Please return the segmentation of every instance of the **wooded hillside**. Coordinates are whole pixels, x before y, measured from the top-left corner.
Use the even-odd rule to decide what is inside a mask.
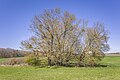
[[[30,52],[19,50],[17,50],[9,48],[0,48],[0,58],[5,58],[18,57],[22,57],[28,54]]]

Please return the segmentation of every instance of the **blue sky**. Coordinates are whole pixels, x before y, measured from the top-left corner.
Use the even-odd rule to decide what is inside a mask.
[[[105,28],[109,30],[110,31],[110,35],[109,43],[111,47],[110,53],[111,52],[120,52],[120,0],[0,0],[0,47],[5,48],[10,48],[19,49],[20,45],[20,42],[27,39],[32,35],[30,31],[29,30],[29,26],[31,23],[32,18],[36,15],[37,15],[43,12],[44,9],[52,9],[57,7],[64,11],[65,10],[66,10],[76,15],[78,19],[81,19],[88,20],[90,24],[98,21],[103,23],[105,24]]]

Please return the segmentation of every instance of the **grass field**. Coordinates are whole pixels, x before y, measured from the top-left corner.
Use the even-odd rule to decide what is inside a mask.
[[[107,65],[111,67],[120,67],[120,56],[108,56],[106,57],[99,63]]]
[[[0,63],[8,59],[6,58],[0,58]]]
[[[27,66],[25,67],[0,67],[0,80],[120,80],[120,57],[105,57],[101,63],[102,64],[106,64],[110,66],[106,67],[95,67],[89,68],[91,67],[85,67],[87,68],[83,67],[79,68],[75,67],[69,68],[71,67],[63,67],[55,68],[57,67],[45,68],[39,68]],[[2,60],[0,59],[0,61],[4,61]]]

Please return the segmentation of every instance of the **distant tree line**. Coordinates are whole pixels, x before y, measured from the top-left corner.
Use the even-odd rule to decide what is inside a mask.
[[[0,58],[7,58],[18,57],[22,57],[28,54],[30,52],[19,50],[17,50],[9,48],[0,48]]]

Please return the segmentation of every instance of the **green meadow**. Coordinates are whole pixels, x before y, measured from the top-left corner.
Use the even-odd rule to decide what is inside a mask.
[[[13,66],[13,67],[8,66],[2,67],[1,65],[0,70],[0,80],[120,80],[120,57],[116,56],[116,57],[114,56],[110,57],[106,57],[99,63],[108,65],[108,67],[50,67],[42,68],[27,66],[21,66],[17,67]],[[5,59],[1,58],[0,61],[1,62],[7,59],[7,58]]]

